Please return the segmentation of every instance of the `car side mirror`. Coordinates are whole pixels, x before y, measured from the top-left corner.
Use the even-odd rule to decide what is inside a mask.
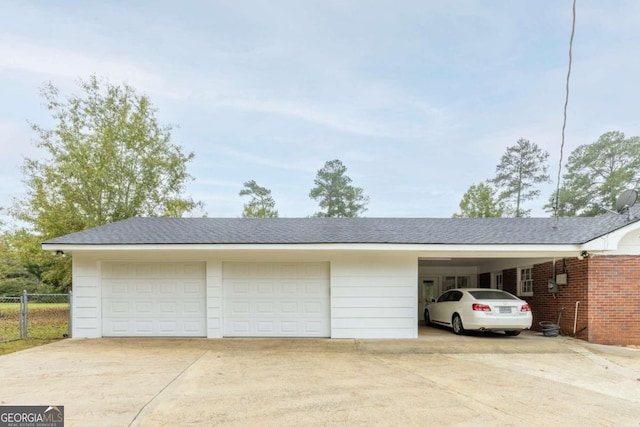
[[[436,301],[434,297],[433,299],[432,297],[431,302],[435,303]]]

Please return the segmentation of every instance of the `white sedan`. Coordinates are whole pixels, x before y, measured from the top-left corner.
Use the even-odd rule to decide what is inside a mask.
[[[426,307],[424,311],[425,325],[437,324],[451,327],[456,335],[463,334],[465,330],[486,331],[504,331],[506,335],[514,336],[519,335],[522,330],[531,328],[532,322],[532,316],[530,304],[507,292],[495,289],[477,288],[449,289]]]

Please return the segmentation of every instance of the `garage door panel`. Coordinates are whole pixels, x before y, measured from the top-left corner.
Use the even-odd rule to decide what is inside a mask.
[[[254,319],[239,320],[225,319],[224,324],[225,330],[234,330],[233,335],[227,336],[248,337],[262,336],[267,337],[281,337],[286,336],[290,337],[309,336],[325,336],[326,331],[329,327],[329,321],[325,319],[311,320],[289,319],[258,320]]]
[[[322,315],[323,305],[321,302],[317,301],[309,301],[307,302],[303,302],[302,305],[302,310],[305,314],[310,315]]]
[[[284,334],[293,334],[297,333],[298,329],[298,323],[297,321],[293,321],[281,320],[280,322],[281,328],[281,332]]]
[[[180,289],[182,293],[190,298],[203,298],[205,295],[204,279],[196,280],[192,279],[190,280],[185,280],[180,283],[181,287]]]
[[[159,313],[164,314],[170,313],[171,314],[176,314],[178,310],[177,309],[177,304],[174,302],[160,302],[159,304],[158,302]]]
[[[288,278],[295,278],[300,277],[299,270],[301,264],[291,263],[280,263],[275,265],[275,270],[274,272],[277,277]]]
[[[235,336],[250,336],[250,324],[249,320],[225,319],[224,322],[225,326],[225,330],[228,329],[234,331]]]
[[[256,293],[258,296],[263,295],[270,296],[274,294],[275,283],[272,281],[259,281],[255,283],[255,289]]]
[[[140,302],[134,302],[133,305],[133,314],[136,315],[153,315],[155,312],[154,308],[154,304],[152,302],[142,301]]]
[[[225,336],[330,336],[329,318],[330,314],[329,283],[329,263],[224,263],[223,268],[223,327]]]
[[[226,289],[226,294],[233,296],[248,296],[250,291],[250,284],[249,280],[239,279],[230,279],[225,283]]]
[[[158,294],[164,297],[171,297],[176,296],[179,292],[179,282],[172,280],[170,281],[164,280],[157,283],[158,289]]]
[[[108,279],[102,279],[102,293],[103,297],[107,297],[127,295],[129,294],[129,287],[130,283],[126,280]]]
[[[304,324],[305,330],[310,333],[312,333],[319,332],[323,330],[323,328],[328,327],[328,322],[316,321],[305,321]]]
[[[102,295],[103,336],[206,336],[205,270],[204,263],[116,263],[112,265],[106,263],[103,268]],[[152,277],[160,274],[165,274],[172,277]],[[195,266],[200,270],[196,278]]]
[[[127,320],[115,320],[111,322],[110,321],[109,327],[110,325],[109,335],[114,334],[122,334],[126,333],[131,329],[130,326],[130,322]]]
[[[182,319],[172,320],[160,320],[153,317],[148,318],[128,319],[112,319],[108,322],[103,324],[103,336],[125,336],[184,336],[201,337],[205,322],[204,320],[200,320],[190,321]]]
[[[183,301],[183,310],[182,308],[183,313],[187,313],[197,315],[205,315],[204,308],[203,304],[199,301]]]
[[[307,281],[302,284],[304,288],[301,292],[305,295],[312,295],[316,296],[325,295],[325,283],[322,281]]]
[[[177,265],[180,276],[199,277],[201,276],[203,269],[202,263],[179,263]]]
[[[147,263],[148,264],[136,264],[134,265],[135,273],[136,276],[148,277],[152,275],[153,271],[152,269],[152,265]]]
[[[256,310],[255,310],[258,315],[267,315],[267,314],[271,315],[275,313],[275,307],[274,302],[256,302]]]
[[[280,311],[279,309],[279,314],[284,315],[282,316],[290,315],[297,316],[298,312],[300,311],[299,309],[299,305],[297,301],[283,301],[279,303]]]
[[[256,332],[259,334],[274,334],[276,333],[275,322],[273,321],[256,321],[255,326],[256,324]]]
[[[132,280],[133,289],[133,293],[138,296],[147,297],[151,297],[154,293],[154,287],[153,283],[148,280],[143,279],[141,280]]]
[[[242,300],[238,301],[232,300],[226,300],[223,309],[226,317],[251,318],[260,318],[260,316],[299,317],[301,313],[309,317],[323,317],[326,312],[326,308],[329,302],[326,300],[319,301],[313,300],[267,300],[260,301]]]
[[[177,334],[178,330],[177,323],[176,321],[159,321],[158,324],[159,328],[158,328],[161,333],[170,334]]]
[[[294,281],[283,281],[279,283],[279,291],[280,295],[287,297],[288,296],[296,296],[298,293],[298,283]]]
[[[188,321],[190,320],[185,320],[182,322],[183,330],[183,334],[188,335],[194,336],[200,334],[201,334],[204,324],[204,322],[200,320]]]

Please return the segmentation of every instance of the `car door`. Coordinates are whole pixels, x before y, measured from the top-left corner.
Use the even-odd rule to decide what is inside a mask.
[[[447,302],[447,308],[446,313],[442,314],[447,316],[448,320],[446,322],[450,324],[452,320],[453,314],[457,312],[462,315],[461,313],[464,309],[463,307],[465,304],[461,301],[464,296],[463,292],[456,290],[452,290]]]
[[[447,318],[446,314],[446,310],[447,304],[451,295],[451,291],[447,291],[438,298],[436,302],[431,303],[428,307],[430,317],[432,322],[441,323],[449,323],[451,318]]]

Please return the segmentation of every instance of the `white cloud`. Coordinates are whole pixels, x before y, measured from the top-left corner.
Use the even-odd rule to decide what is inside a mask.
[[[0,72],[12,72],[25,73],[37,76],[41,79],[57,79],[74,80],[79,77],[84,78],[92,74],[107,77],[115,83],[123,81],[146,92],[175,100],[184,99],[190,95],[190,91],[170,84],[164,77],[156,73],[148,71],[145,67],[128,59],[112,55],[104,55],[87,53],[41,44],[36,44],[28,41],[2,40],[0,44]]]

